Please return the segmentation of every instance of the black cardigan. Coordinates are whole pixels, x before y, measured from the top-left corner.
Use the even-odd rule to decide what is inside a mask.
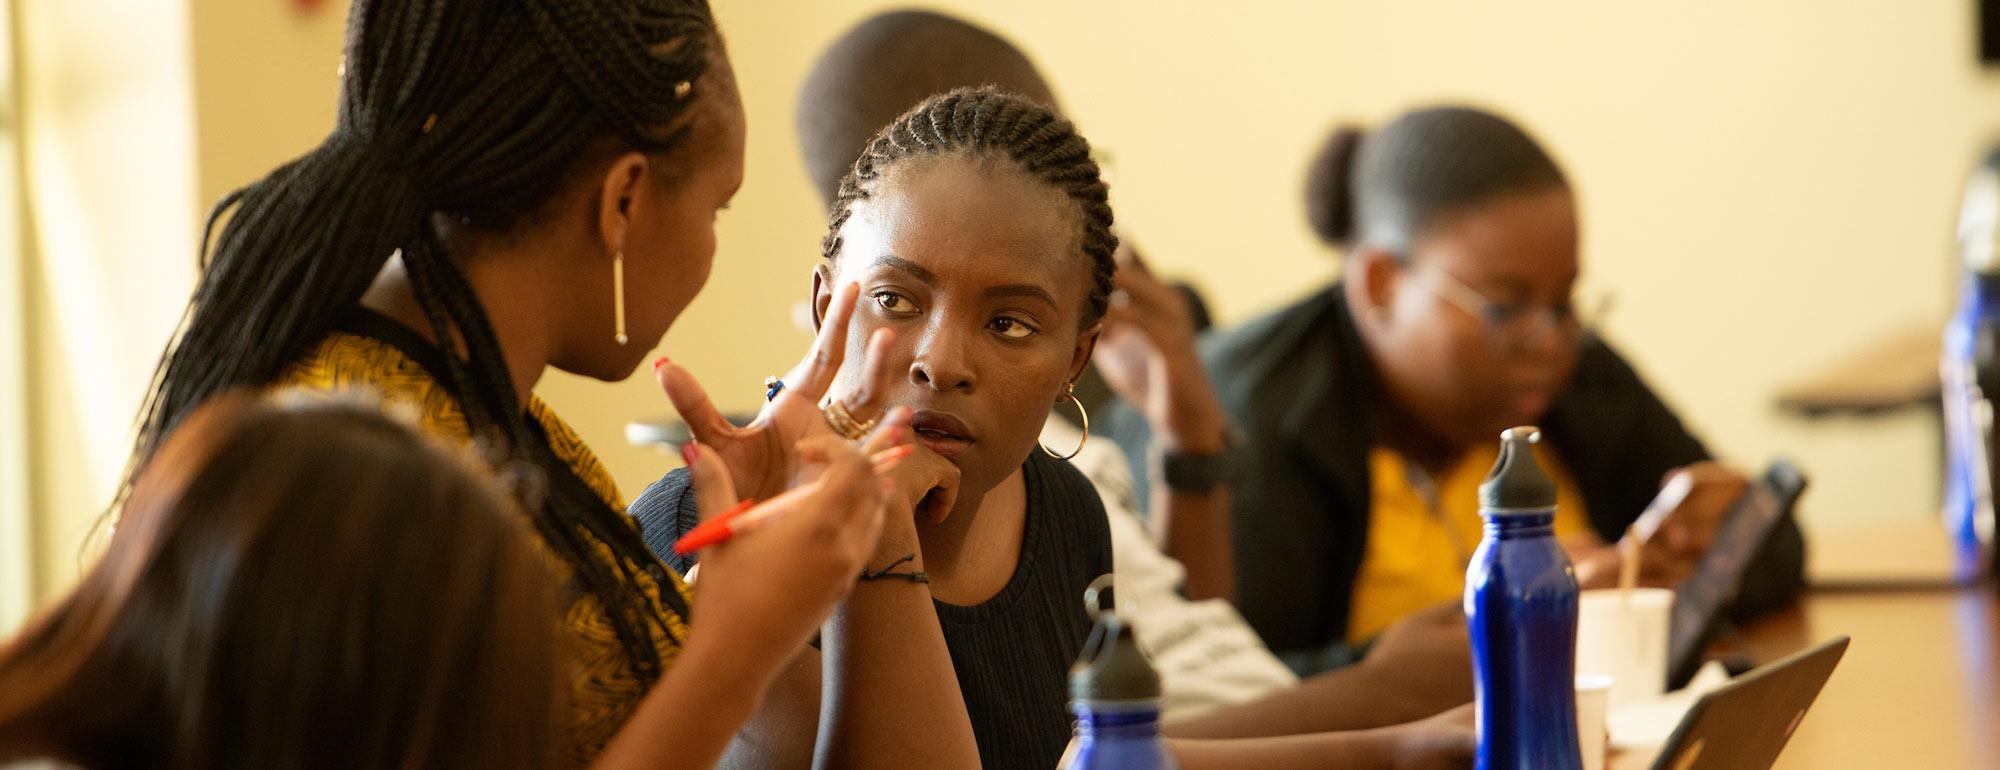
[[[1039,770],[1055,767],[1072,732],[1068,703],[1068,673],[1093,625],[1084,610],[1083,592],[1094,579],[1112,570],[1110,534],[1101,499],[1079,470],[1036,449],[1024,465],[1027,506],[1020,557],[1014,574],[997,594],[975,607],[934,602],[985,769],[1028,768]],[[675,470],[643,492],[629,507],[652,550],[683,574],[694,562],[673,556],[671,542],[699,522],[685,470]]]
[[[1345,637],[1352,589],[1364,555],[1371,510],[1371,485],[1367,455],[1374,442],[1374,402],[1380,397],[1373,367],[1346,304],[1340,283],[1301,302],[1203,341],[1204,358],[1226,411],[1244,435],[1233,498],[1238,592],[1242,612],[1273,650],[1302,672],[1322,670],[1346,661]],[[1541,424],[1544,434],[1577,481],[1593,528],[1608,542],[1616,540],[1654,497],[1667,470],[1710,458],[1707,451],[1616,352],[1595,338],[1582,349],[1574,375]],[[1759,556],[1735,608],[1739,615],[1763,611],[1785,603],[1803,587],[1803,538],[1788,517]],[[1142,418],[1122,404],[1108,418],[1109,431],[1137,464],[1147,457],[1148,432]]]

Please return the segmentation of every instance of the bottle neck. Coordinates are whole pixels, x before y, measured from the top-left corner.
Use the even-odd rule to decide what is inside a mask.
[[[1553,535],[1555,512],[1550,508],[1543,511],[1498,513],[1488,511],[1482,512],[1485,522],[1485,534],[1489,539],[1510,540]]]
[[[1145,738],[1159,735],[1159,707],[1157,702],[1147,701],[1138,703],[1076,703],[1072,707],[1077,717],[1076,730],[1078,737],[1111,738]]]
[[[1982,309],[1991,309],[1996,305],[2000,305],[2000,274],[1968,272],[1963,291],[1969,304]]]

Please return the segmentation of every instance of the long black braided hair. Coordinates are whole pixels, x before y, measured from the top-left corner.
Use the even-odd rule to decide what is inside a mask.
[[[894,164],[907,158],[959,155],[1006,158],[1030,176],[1063,192],[1081,209],[1081,250],[1092,262],[1092,282],[1082,324],[1086,328],[1101,318],[1108,307],[1117,245],[1107,187],[1091,154],[1089,144],[1070,123],[1042,104],[988,87],[976,89],[962,88],[929,98],[897,119],[872,139],[841,183],[830,212],[829,230],[822,243],[822,256],[830,262],[836,261],[842,249],[842,228],[851,216],[854,202],[871,198],[873,186]]]
[[[204,234],[201,276],[176,337],[162,355],[148,396],[126,485],[164,437],[203,400],[229,389],[269,385],[355,305],[391,256],[399,253],[449,369],[444,385],[459,402],[474,436],[500,460],[534,460],[543,442],[529,426],[492,326],[437,228],[439,220],[473,232],[504,232],[542,217],[566,182],[620,151],[667,153],[687,143],[689,113],[723,50],[706,0],[355,0],[348,19],[337,126],[321,145],[217,203]],[[579,588],[598,596],[642,680],[656,679],[662,664],[647,629],[662,624],[628,580],[634,569],[661,569],[631,526],[600,507],[580,510],[551,494],[533,509],[534,524],[553,549],[576,568]],[[610,566],[590,553],[601,545],[615,556]],[[211,252],[210,236],[229,213]]]

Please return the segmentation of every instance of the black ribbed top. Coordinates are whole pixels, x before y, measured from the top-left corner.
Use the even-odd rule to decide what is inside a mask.
[[[1072,732],[1068,703],[1068,673],[1093,625],[1083,606],[1083,592],[1095,578],[1112,570],[1111,544],[1105,512],[1093,487],[1074,467],[1035,451],[1024,466],[1027,506],[1021,551],[1014,575],[994,597],[973,607],[934,602],[985,768],[1047,770],[1056,764]],[[639,521],[650,548],[684,574],[693,561],[673,557],[671,543],[699,521],[684,470],[675,470],[642,493],[628,509]]]

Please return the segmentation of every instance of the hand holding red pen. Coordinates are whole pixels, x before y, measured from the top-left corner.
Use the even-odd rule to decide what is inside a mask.
[[[756,532],[714,543],[702,551],[702,578],[694,586],[700,620],[689,644],[726,644],[731,655],[758,663],[752,670],[773,671],[806,643],[854,585],[867,560],[874,554],[882,530],[884,490],[870,459],[851,443],[830,435],[801,439],[796,448],[807,483],[734,514],[737,521],[758,517]],[[726,462],[705,446],[692,444],[688,456],[698,506],[709,522],[740,503]]]
[[[746,498],[717,513],[714,508],[725,498],[697,499],[703,521],[676,540],[672,548],[677,555],[685,556],[763,527],[790,509],[794,498],[810,494],[818,489],[818,482],[808,482],[772,498],[766,505],[758,506],[755,500]],[[882,485],[884,494],[899,501],[896,469],[917,447],[906,442],[912,413],[907,407],[896,407],[886,415],[882,424],[861,443],[862,451],[869,456],[873,471]],[[942,507],[932,514],[937,521],[948,514],[956,484],[956,468],[934,497]],[[691,470],[695,467],[699,443],[691,442],[683,446],[683,460]],[[813,477],[824,471],[824,465],[802,465],[801,473]],[[724,485],[725,480],[710,480],[711,490],[733,488],[733,482]]]

